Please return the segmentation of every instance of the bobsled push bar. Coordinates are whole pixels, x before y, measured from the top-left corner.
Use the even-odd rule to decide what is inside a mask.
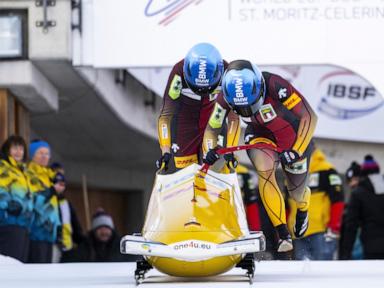
[[[256,144],[251,144],[235,146],[231,147],[223,148],[218,148],[216,152],[220,155],[222,155],[235,152],[237,151],[253,149],[269,149],[279,153],[283,152],[277,147],[267,143],[254,143]],[[204,163],[200,171],[206,174],[208,170],[210,165],[206,163]]]
[[[198,261],[216,257],[258,252],[265,250],[265,237],[262,232],[255,232],[254,234],[250,234],[238,239],[218,244],[214,243],[197,240],[192,239],[167,245],[163,243],[145,240],[142,236],[136,236],[126,235],[121,241],[121,253],[147,256],[164,257],[173,258],[186,261]]]

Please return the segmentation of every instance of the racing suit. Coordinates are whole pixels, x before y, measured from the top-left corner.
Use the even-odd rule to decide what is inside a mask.
[[[160,147],[163,154],[169,151],[173,156],[175,169],[181,169],[193,163],[197,163],[201,162],[201,149],[204,132],[210,115],[214,107],[215,101],[221,90],[221,85],[210,93],[202,94],[196,94],[189,88],[183,76],[183,68],[184,60],[180,60],[173,68],[170,74],[163,98],[163,104],[158,122],[158,134]],[[232,112],[229,116],[228,133],[223,136],[221,146],[232,146],[237,145],[240,133],[239,119]],[[228,64],[224,61],[224,68]],[[224,144],[224,136],[226,140]]]
[[[288,165],[282,165],[288,191],[297,204],[298,208],[305,211],[309,208],[310,191],[306,186],[310,156],[313,149],[311,140],[317,121],[317,117],[303,96],[289,83],[279,76],[268,72],[262,72],[266,85],[266,91],[264,103],[256,114],[251,117],[240,117],[247,125],[245,132],[245,144],[268,143],[282,150],[294,150],[300,155],[300,159],[292,164]],[[276,181],[275,172],[279,164],[279,153],[268,149],[250,149],[247,153],[259,176],[259,190],[262,201],[274,227],[285,226],[280,232],[277,228],[280,238],[284,239],[281,234],[288,235],[286,224],[286,216],[284,199]],[[226,102],[222,93],[218,97],[205,132],[203,142],[204,152],[217,146],[217,136],[231,108]]]

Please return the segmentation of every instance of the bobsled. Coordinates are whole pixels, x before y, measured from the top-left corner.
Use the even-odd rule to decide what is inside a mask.
[[[163,175],[159,171],[156,176],[143,228],[141,234],[127,235],[121,239],[121,253],[127,254],[142,255],[144,259],[137,262],[135,277],[138,284],[144,280],[147,271],[154,267],[165,274],[182,277],[201,277],[218,275],[227,271],[236,266],[247,270],[246,275],[251,282],[254,275],[254,253],[265,250],[265,237],[261,231],[249,231],[243,202],[236,172],[224,174],[211,171],[205,163],[203,167],[197,164],[193,164],[172,174]],[[244,145],[235,147],[219,149],[221,154],[257,146],[254,145]]]

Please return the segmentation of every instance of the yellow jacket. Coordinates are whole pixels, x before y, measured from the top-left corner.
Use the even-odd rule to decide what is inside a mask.
[[[49,168],[44,167],[39,165],[34,162],[30,162],[28,166],[28,174],[31,180],[30,181],[31,185],[30,188],[34,196],[34,219],[32,223],[30,236],[31,240],[40,241],[47,241],[53,243],[57,241],[57,229],[60,224],[60,219],[58,207],[58,201],[56,193],[53,187],[52,180],[55,174],[55,172]]]
[[[331,205],[338,203],[343,203],[344,197],[342,186],[342,181],[340,177],[332,164],[326,160],[325,156],[321,150],[315,149],[312,155],[309,170],[309,178],[308,185],[311,189],[311,193],[310,206],[308,211],[309,215],[309,224],[308,229],[304,236],[308,236],[317,233],[325,232],[329,226],[340,226],[341,215],[339,210],[337,213],[332,213]],[[288,200],[290,211],[288,221],[288,226],[291,233],[293,236],[293,226],[295,222],[296,212],[296,203],[291,197]]]
[[[25,164],[18,164],[12,157],[8,157],[8,159],[2,159],[0,162],[0,225],[15,225],[24,227],[29,229],[32,219],[33,202],[31,193],[29,187],[29,180],[25,172]]]

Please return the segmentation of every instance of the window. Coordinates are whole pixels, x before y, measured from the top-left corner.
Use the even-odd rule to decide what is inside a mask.
[[[25,10],[0,10],[0,59],[23,59],[27,58],[27,14]]]

